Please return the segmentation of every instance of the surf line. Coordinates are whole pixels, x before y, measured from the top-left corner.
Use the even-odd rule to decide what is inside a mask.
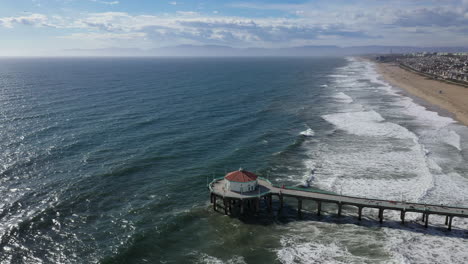
[[[288,197],[297,199],[297,206],[298,218],[302,218],[302,204],[304,200],[311,200],[316,202],[317,206],[317,216],[321,214],[322,203],[332,203],[337,205],[337,214],[341,217],[343,205],[354,206],[358,208],[358,219],[362,220],[362,210],[365,208],[371,208],[378,209],[379,222],[383,223],[384,218],[383,216],[384,210],[390,210],[399,211],[401,223],[405,224],[405,214],[409,212],[421,213],[424,226],[428,228],[429,218],[430,215],[441,215],[446,217],[445,222],[449,231],[452,229],[452,221],[454,217],[468,218],[468,208],[446,206],[417,203],[410,203],[402,201],[398,201],[371,199],[359,197],[347,196],[325,191],[295,187],[280,186],[274,185],[267,179],[258,176],[251,172],[242,169],[228,173],[223,177],[213,179],[208,185],[210,192],[210,199],[214,211],[218,211],[221,207],[226,215],[234,215],[236,211],[241,215],[245,214],[247,210],[258,213],[260,209],[260,201],[264,199],[268,212],[272,212],[273,195],[279,200],[279,214],[283,208],[284,202],[284,198]],[[222,200],[222,205],[217,202]]]

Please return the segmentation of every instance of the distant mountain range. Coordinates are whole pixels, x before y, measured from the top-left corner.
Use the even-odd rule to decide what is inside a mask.
[[[327,46],[306,46],[286,48],[235,48],[227,46],[213,45],[180,45],[178,46],[166,47],[146,50],[134,48],[115,48],[93,49],[72,49],[64,50],[64,55],[77,56],[185,56],[201,56],[205,57],[218,56],[312,56],[342,56],[372,54],[405,53],[420,52],[468,52],[468,47],[422,47],[400,46],[353,46],[349,47]]]

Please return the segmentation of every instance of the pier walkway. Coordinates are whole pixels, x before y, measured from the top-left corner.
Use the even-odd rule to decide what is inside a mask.
[[[211,200],[214,210],[217,210],[217,198],[223,201],[223,206],[225,214],[231,213],[232,206],[239,206],[242,215],[246,206],[257,211],[259,210],[260,200],[263,199],[267,201],[268,209],[271,210],[272,200],[272,196],[277,196],[280,204],[280,210],[283,206],[283,198],[286,197],[296,198],[298,203],[298,214],[301,218],[302,200],[314,200],[317,204],[317,214],[320,215],[321,211],[322,203],[334,203],[339,207],[337,213],[340,217],[343,205],[356,206],[358,210],[358,218],[361,220],[363,208],[374,208],[379,210],[379,221],[383,222],[383,214],[384,210],[394,210],[400,212],[400,218],[403,224],[405,220],[405,214],[409,212],[422,213],[424,224],[427,228],[430,215],[439,215],[446,216],[445,223],[450,231],[452,227],[452,221],[454,217],[459,217],[468,218],[468,208],[454,207],[439,205],[424,204],[399,201],[381,200],[339,195],[334,193],[316,190],[317,191],[300,190],[293,187],[285,187],[281,188],[273,186],[268,180],[259,177],[258,182],[258,188],[254,191],[241,193],[225,190],[225,179],[221,178],[213,180],[208,186],[211,192]]]

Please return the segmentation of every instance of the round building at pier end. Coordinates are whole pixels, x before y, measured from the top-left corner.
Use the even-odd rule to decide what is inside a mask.
[[[245,170],[241,168],[237,171],[230,172],[223,178],[226,180],[225,185],[225,189],[231,191],[241,193],[255,191],[258,186],[258,176],[251,172]]]

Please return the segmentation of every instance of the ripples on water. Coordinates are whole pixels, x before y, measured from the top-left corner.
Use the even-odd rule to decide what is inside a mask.
[[[68,263],[101,262],[107,263],[178,262],[219,263],[314,262],[462,262],[466,258],[467,236],[465,231],[456,230],[448,235],[434,227],[426,231],[417,224],[410,223],[407,228],[400,228],[396,216],[388,211],[386,228],[366,219],[361,227],[353,217],[334,219],[332,206],[323,222],[311,221],[296,222],[293,210],[274,220],[266,216],[258,222],[245,222],[210,212],[205,184],[209,179],[242,166],[282,183],[299,184],[308,178],[311,167],[318,168],[313,186],[346,194],[447,204],[466,206],[468,185],[466,161],[468,132],[466,128],[417,104],[377,78],[371,64],[352,59],[87,59],[2,59],[0,66],[0,121],[2,150],[0,154],[0,261],[6,263]],[[453,225],[467,229],[467,220],[457,219]],[[430,221],[441,227],[444,221],[435,217]],[[314,204],[305,204],[306,210],[314,210]],[[351,216],[356,213],[351,208],[345,212]]]

